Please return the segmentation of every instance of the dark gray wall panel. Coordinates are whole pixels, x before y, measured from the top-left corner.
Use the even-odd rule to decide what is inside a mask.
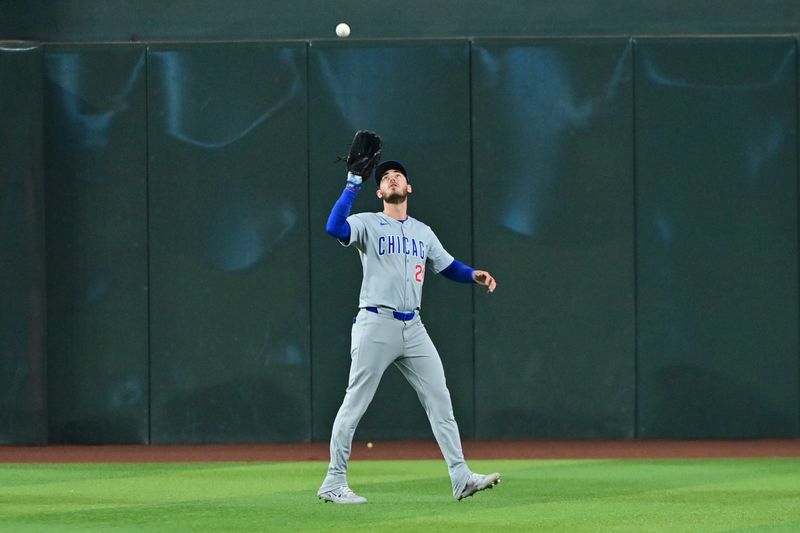
[[[149,439],[149,413],[147,293],[146,71],[145,46],[85,46],[48,47],[45,56],[45,84],[48,295],[48,385],[50,442],[91,443],[146,443]]]
[[[793,39],[778,39],[641,40],[637,41],[636,82],[638,265],[638,336],[639,434],[644,437],[695,438],[794,437],[798,432],[797,185],[796,150],[797,136],[796,45]]]
[[[42,103],[42,49],[35,43],[0,43],[0,167],[0,444],[44,444],[47,438],[46,415],[45,309],[45,236],[42,138],[43,132]]]
[[[475,294],[475,351],[476,434],[480,437],[632,437],[634,430],[634,327],[632,119],[631,48],[626,39],[583,41],[476,41],[473,51],[473,129],[475,261],[497,275],[498,289],[494,295]]]
[[[5,0],[0,3],[4,16],[0,18],[0,37],[49,41],[218,40],[254,39],[306,39],[335,38],[334,28],[339,21],[349,22],[353,30],[352,38],[373,39],[515,36],[585,35],[749,33],[794,33],[800,26],[800,13],[794,0],[646,0],[493,0],[404,0],[400,2],[376,2],[372,0],[264,0],[257,2],[250,0],[107,0]]]
[[[234,442],[307,440],[310,436],[307,141],[306,45],[213,44],[205,45],[163,45],[149,49],[149,163],[151,312],[150,316],[152,401],[151,432],[153,442]]]
[[[333,164],[335,156],[345,153],[356,129],[373,129],[382,135],[385,142],[384,159],[398,159],[406,164],[414,190],[409,199],[409,214],[430,225],[449,252],[468,264],[470,260],[469,67],[467,43],[421,42],[358,43],[314,45],[310,48],[310,184],[312,268],[312,315],[314,439],[327,439],[347,384],[352,317],[357,310],[361,268],[356,249],[344,248],[324,232],[326,220],[345,183],[344,164]],[[433,275],[429,269],[424,291],[422,317],[443,361],[457,421],[464,435],[472,435],[472,381],[471,288]],[[430,426],[415,393],[396,368],[390,366],[356,434],[356,438],[430,438]],[[354,204],[353,212],[382,211],[382,204],[375,195],[375,183],[367,183]]]

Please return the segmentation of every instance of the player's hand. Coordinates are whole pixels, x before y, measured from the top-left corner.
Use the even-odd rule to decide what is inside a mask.
[[[354,192],[358,192],[361,188],[363,180],[362,176],[355,174],[351,172],[348,172],[347,179],[347,188]]]
[[[488,288],[488,292],[490,293],[494,292],[497,284],[493,276],[488,272],[481,270],[474,270],[473,275],[473,279],[477,284],[489,287]]]

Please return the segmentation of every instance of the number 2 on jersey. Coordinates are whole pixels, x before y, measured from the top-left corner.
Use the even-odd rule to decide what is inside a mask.
[[[416,271],[415,278],[418,283],[422,283],[423,282],[425,270],[424,265],[420,264],[416,264]]]

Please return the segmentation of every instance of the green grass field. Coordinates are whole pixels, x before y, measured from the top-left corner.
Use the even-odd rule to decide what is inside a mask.
[[[321,503],[314,494],[327,466],[319,462],[134,464],[0,464],[0,531],[293,531],[604,531],[800,531],[800,457],[714,460],[608,460],[472,461],[470,466],[477,471],[501,470],[505,479],[498,487],[461,502],[453,501],[443,461],[358,461],[351,464],[350,482],[353,489],[371,500],[367,505],[345,506]]]

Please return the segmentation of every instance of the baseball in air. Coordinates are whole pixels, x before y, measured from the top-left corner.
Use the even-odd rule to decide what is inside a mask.
[[[337,36],[341,38],[345,38],[349,36],[351,32],[349,25],[346,23],[339,23],[336,27],[335,31]]]
[[[372,442],[368,442],[367,445],[367,447],[371,449],[373,447],[373,443]]]

